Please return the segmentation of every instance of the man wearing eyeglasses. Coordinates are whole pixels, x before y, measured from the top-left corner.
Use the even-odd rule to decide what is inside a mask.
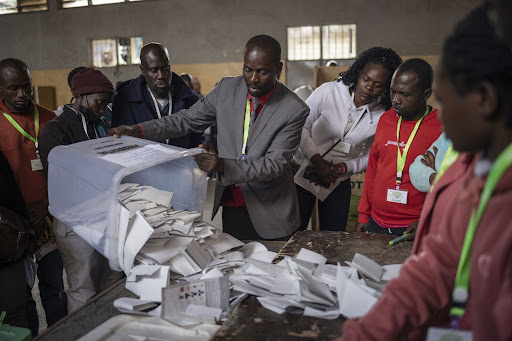
[[[172,73],[168,49],[160,43],[149,43],[142,48],[140,53],[141,65],[141,76],[123,83],[118,88],[113,100],[112,117],[112,127],[123,125],[132,125],[163,117],[190,107],[198,100],[198,95],[190,89],[184,81],[176,74]],[[196,147],[202,142],[203,134],[199,133],[192,133],[178,138],[165,140],[168,144],[184,148],[191,148]]]

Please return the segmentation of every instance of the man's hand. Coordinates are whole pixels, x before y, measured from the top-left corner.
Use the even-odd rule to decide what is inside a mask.
[[[223,159],[218,157],[218,156],[212,147],[205,143],[203,143],[198,147],[206,149],[207,153],[197,154],[193,156],[194,162],[195,160],[200,169],[208,173],[214,172],[214,171],[222,173],[224,169],[223,166]]]
[[[420,221],[415,221],[410,224],[404,233],[405,234],[410,233],[410,235],[404,239],[408,240],[413,240],[415,237],[416,230],[418,226],[419,222]]]
[[[358,222],[356,226],[356,231],[359,232],[365,232],[367,225],[367,223]]]
[[[113,128],[111,128],[108,134],[108,136],[113,136],[118,138],[124,135],[142,138],[142,131],[141,127],[137,124],[138,125],[130,125],[132,126],[125,125]]]
[[[333,183],[335,182],[337,178],[341,176],[341,174],[339,166],[333,167],[329,162],[324,160],[318,153],[311,158],[312,165],[313,164],[318,175],[319,180],[322,182],[321,185],[329,187]]]
[[[428,150],[425,153],[421,162],[428,167],[433,168],[431,169],[436,170],[435,163],[435,161],[438,150],[436,147],[433,147],[434,153],[433,153]]]

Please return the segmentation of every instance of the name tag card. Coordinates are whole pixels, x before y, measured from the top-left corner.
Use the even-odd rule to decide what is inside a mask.
[[[426,341],[473,341],[473,335],[471,331],[456,330],[444,328],[431,327],[428,330]]]
[[[341,141],[334,147],[334,151],[335,149],[336,151],[348,154],[350,151],[351,145],[352,144]],[[337,140],[333,141],[336,142]]]
[[[43,168],[42,163],[40,159],[33,159],[35,160],[31,160],[31,163],[32,171],[39,171],[43,170]]]
[[[387,201],[390,202],[398,203],[403,204],[407,204],[407,198],[408,192],[403,190],[392,189],[388,189],[387,194]]]

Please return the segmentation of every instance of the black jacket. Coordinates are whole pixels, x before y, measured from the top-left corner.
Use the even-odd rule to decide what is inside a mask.
[[[122,125],[133,125],[158,118],[154,104],[147,88],[147,84],[143,75],[138,76],[140,77],[124,82],[118,88],[113,100],[112,119],[111,127],[116,127]],[[172,108],[171,113],[173,114],[183,109],[187,109],[197,102],[199,96],[190,89],[187,85],[178,75],[173,72],[172,77],[170,90],[172,98]],[[197,147],[203,140],[203,133],[193,133],[182,137],[169,140],[169,144],[184,148],[190,148]],[[162,116],[167,116],[168,113],[163,113]]]
[[[81,115],[77,114],[69,105],[65,105],[63,113],[47,123],[44,127],[39,138],[39,152],[45,173],[48,174],[48,155],[53,148],[60,145],[67,145],[96,138],[96,133],[94,129],[94,122],[86,122],[87,131],[88,137],[84,130]]]

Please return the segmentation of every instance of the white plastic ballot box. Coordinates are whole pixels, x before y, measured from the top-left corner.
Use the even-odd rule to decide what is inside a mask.
[[[108,137],[86,141],[66,146],[57,146],[49,154],[48,186],[49,194],[49,212],[101,253],[109,259],[111,269],[122,271],[119,260],[124,249],[124,238],[119,236],[119,220],[122,208],[118,202],[119,185],[123,183],[136,183],[175,193],[170,204],[177,210],[185,209],[202,213],[206,196],[207,182],[206,173],[200,170],[191,156],[205,151],[199,148],[185,149],[131,137],[124,136],[120,138]]]

